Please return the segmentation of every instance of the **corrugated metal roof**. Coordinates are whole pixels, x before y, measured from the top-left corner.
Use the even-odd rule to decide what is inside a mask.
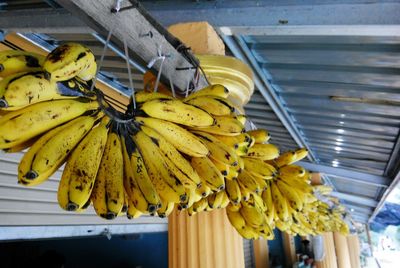
[[[274,90],[302,133],[320,164],[351,169],[377,175],[384,175],[398,137],[400,126],[399,89],[400,37],[356,36],[241,36]],[[331,177],[331,181],[339,192],[368,197],[379,200],[382,193],[381,187],[356,183]],[[263,124],[262,118],[259,123]]]

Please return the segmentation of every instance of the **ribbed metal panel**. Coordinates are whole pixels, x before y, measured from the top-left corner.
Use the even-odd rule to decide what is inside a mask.
[[[255,89],[254,93],[249,102],[245,107],[246,114],[255,125],[259,128],[265,129],[269,131],[271,135],[270,142],[279,146],[282,151],[290,150],[298,148],[295,142],[286,129],[282,124],[259,91]]]
[[[155,217],[142,217],[138,219],[129,220],[125,217],[119,217],[112,221],[107,221],[99,218],[96,214],[91,206],[87,211],[80,213],[68,212],[61,209],[57,202],[57,193],[58,185],[62,172],[62,168],[44,183],[34,187],[28,187],[17,184],[17,169],[19,161],[23,154],[22,153],[6,154],[0,151],[0,226],[22,226],[45,225],[72,225],[119,224],[148,223],[166,223],[166,220]]]
[[[245,268],[254,268],[255,266],[253,251],[253,244],[252,240],[243,239],[243,246],[244,254]]]
[[[248,48],[281,101],[294,120],[317,159],[321,164],[340,167],[377,175],[384,175],[399,134],[400,120],[400,109],[398,105],[400,98],[399,85],[400,37],[380,36],[302,36],[296,35],[270,36],[242,36]],[[381,187],[356,183],[334,177],[330,177],[337,191],[380,200],[382,192]],[[268,122],[268,118],[260,118],[256,121],[261,124]]]

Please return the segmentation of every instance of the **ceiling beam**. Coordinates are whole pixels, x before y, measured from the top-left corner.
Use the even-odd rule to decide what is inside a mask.
[[[316,172],[323,173],[327,175],[332,175],[339,179],[351,181],[359,183],[372,185],[382,187],[388,187],[392,181],[391,179],[387,177],[370,174],[346,169],[328,166],[301,161],[301,162],[297,163],[306,169]]]
[[[107,36],[112,29],[114,37],[111,39],[118,48],[124,51],[124,40],[137,62],[144,66],[158,58],[158,51],[167,56],[161,65],[161,60],[156,61],[152,68],[153,72],[157,73],[162,66],[162,80],[168,84],[171,80],[176,87],[177,91],[183,94],[195,75],[196,70],[192,69],[184,69],[180,71],[176,71],[177,68],[182,68],[193,67],[192,61],[197,61],[192,54],[187,51],[184,53],[177,52],[177,48],[183,45],[179,40],[172,35],[152,17],[149,14],[137,1],[131,0],[123,2],[125,5],[121,8],[130,8],[116,13],[110,12],[115,6],[116,0],[56,0],[56,2],[73,14],[78,17],[90,27],[102,36]],[[200,75],[196,86],[200,88],[206,86],[207,83],[203,75]]]
[[[365,206],[371,207],[375,208],[378,204],[378,203],[376,200],[364,197],[359,196],[352,194],[348,194],[337,192],[332,192],[331,195],[340,199],[346,200],[351,202]]]

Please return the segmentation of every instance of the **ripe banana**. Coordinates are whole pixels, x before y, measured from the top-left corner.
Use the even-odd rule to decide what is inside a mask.
[[[91,130],[72,152],[64,169],[58,190],[58,201],[61,208],[70,211],[74,211],[83,207],[89,199],[91,194],[107,140],[109,119],[105,116],[100,124]]]
[[[3,78],[7,76],[22,72],[39,71],[44,62],[45,57],[41,55],[35,53],[18,50],[9,50],[5,51],[0,51],[0,78]],[[0,96],[1,98],[1,93]]]
[[[126,131],[122,131],[121,139],[123,144],[122,148],[124,163],[124,187],[129,197],[135,205],[136,209],[143,213],[154,213],[161,204],[161,201],[154,185],[153,185],[145,166],[143,158],[138,149],[129,135],[127,135]]]
[[[207,95],[212,96],[216,96],[225,99],[229,96],[229,90],[222,85],[218,84],[214,84],[204,88],[192,93],[184,99],[185,102],[189,100],[200,96],[205,96]]]
[[[161,152],[154,141],[147,135],[142,131],[138,131],[134,136],[134,140],[138,147],[140,152],[143,157],[146,168],[154,186],[155,186],[160,197],[166,200],[177,203],[185,202],[187,198],[183,184],[179,180],[170,168],[167,163],[163,157]]]
[[[61,82],[49,81],[45,79],[45,74],[42,72],[36,72],[34,73],[28,73],[11,80],[7,85],[2,99],[0,99],[0,106],[2,109],[13,110],[19,109],[32,104],[45,101],[60,99],[75,98],[80,97],[89,96],[88,86],[75,79],[69,81]]]
[[[243,133],[236,136],[230,136],[218,135],[214,135],[215,137],[227,145],[235,149],[237,149],[241,147],[244,147],[249,148],[250,146],[251,140],[251,136],[246,133]]]
[[[121,211],[124,205],[125,199],[123,180],[124,173],[123,160],[121,141],[114,125],[111,130],[108,136],[104,151],[91,195],[91,201],[98,216],[109,220],[114,219]]]
[[[90,110],[94,110],[98,108],[98,103],[93,101],[67,100],[57,100],[57,101],[47,102],[38,103],[16,111],[11,112],[0,118],[0,149],[9,148],[24,142],[32,138],[61,124],[69,121],[77,117]]]
[[[76,76],[78,76],[82,73],[81,78],[85,78],[89,80],[94,77],[86,76],[88,72],[84,72],[93,66],[90,65],[95,64],[95,58],[93,54],[90,49],[80,44],[76,43],[66,43],[66,44],[59,46],[48,54],[43,64],[43,68],[46,72],[46,76],[48,80],[61,81],[68,80]]]
[[[224,178],[221,173],[216,167],[211,160],[206,157],[193,157],[191,160],[191,164],[192,166],[196,171],[200,177],[202,181],[202,184],[204,184],[211,188],[211,190],[216,191],[220,191],[224,189],[225,187]]]
[[[278,179],[277,181],[276,179],[276,184],[279,189],[279,190],[283,196],[287,199],[289,205],[298,212],[299,211],[301,211],[303,207],[303,202],[304,202],[297,193],[296,191],[283,181]]]
[[[169,216],[172,212],[174,208],[175,204],[174,202],[170,202],[165,200],[162,200],[161,204],[162,204],[160,208],[157,211],[157,213],[160,218],[164,218]]]
[[[272,181],[271,184],[271,192],[275,209],[278,216],[280,220],[284,222],[288,220],[289,216],[289,213],[286,200],[284,196],[282,194],[274,181]]]
[[[151,117],[160,119],[187,126],[196,127],[206,127],[214,125],[214,118],[208,113],[198,108],[191,105],[186,104],[178,99],[154,99],[156,100],[147,101],[141,105],[141,110]]]
[[[300,149],[299,149],[295,151],[296,153],[296,158],[295,162],[299,161],[303,159],[308,156],[308,150],[306,148],[302,148]]]
[[[163,120],[152,118],[136,117],[137,122],[141,123],[148,127],[153,129],[159,133],[178,150],[185,154],[195,157],[202,157],[207,156],[209,152],[207,148],[200,140],[200,139],[185,129],[173,123]]]
[[[275,163],[278,167],[282,167],[286,165],[289,165],[295,162],[297,157],[296,152],[292,151],[287,151],[275,159]]]
[[[262,188],[249,172],[248,172],[245,170],[243,170],[239,175],[237,180],[240,185],[244,188],[251,192],[255,193],[259,193],[260,192]]]
[[[275,168],[271,165],[267,163],[266,163],[260,159],[246,157],[242,157],[243,163],[244,161],[245,170],[247,170],[252,175],[260,177],[266,180],[271,179],[276,173],[277,172]]]
[[[241,192],[238,181],[236,180],[226,180],[225,182],[226,186],[225,187],[225,191],[230,201],[234,204],[239,204],[241,200]]]
[[[160,149],[163,153],[163,155],[173,162],[177,169],[178,168],[180,172],[184,174],[183,179],[186,181],[181,181],[190,188],[193,184],[197,188],[201,182],[201,180],[199,176],[188,160],[169,142],[160,134],[156,131],[150,128],[145,126],[141,126],[142,131],[146,133],[154,141],[156,141],[156,144]]]
[[[263,129],[259,129],[255,130],[251,130],[246,132],[247,134],[251,136],[255,139],[255,143],[259,143],[260,144],[268,142],[270,138],[271,137],[269,132]]]
[[[272,144],[259,144],[255,143],[248,151],[247,156],[253,158],[257,158],[263,160],[271,160],[277,158],[279,155],[279,149],[276,145]]]
[[[92,128],[98,118],[103,116],[101,113],[98,117],[90,116],[81,116],[69,122],[50,131],[38,139],[23,157],[20,162],[18,170],[18,178],[21,183],[27,186],[33,186],[43,182],[48,178],[63,164],[67,157],[73,150],[76,146]]]
[[[235,111],[235,110],[234,106],[230,105],[229,101],[225,99],[213,96],[198,96],[200,97],[193,98],[187,101],[186,102],[186,103],[199,108],[207,112],[212,115],[218,116],[222,116],[229,115]]]
[[[240,134],[244,132],[245,130],[244,126],[240,121],[233,117],[225,116],[214,116],[215,123],[213,125],[202,127],[199,126],[190,128],[190,129],[205,132],[212,134],[222,135],[229,136],[235,136]]]
[[[210,153],[209,157],[216,161],[232,166],[237,166],[238,164],[238,157],[232,148],[231,148],[220,141],[212,135],[210,134],[198,131],[194,131],[193,133],[197,135],[201,140],[208,148]]]

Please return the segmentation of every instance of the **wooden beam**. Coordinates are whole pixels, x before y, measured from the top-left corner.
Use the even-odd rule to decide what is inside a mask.
[[[333,237],[334,235],[335,248],[337,259],[338,268],[350,268],[351,266],[349,251],[347,240],[345,236],[337,232],[334,232]]]
[[[125,39],[131,55],[135,58],[139,58],[141,65],[146,65],[157,57],[157,51],[161,51],[162,54],[168,56],[165,60],[162,66],[162,78],[168,85],[170,78],[176,87],[177,91],[184,92],[196,73],[193,69],[176,71],[177,68],[183,68],[192,66],[188,59],[178,52],[176,48],[182,43],[170,34],[145,11],[137,1],[132,0],[128,1],[135,7],[115,14],[110,11],[115,8],[116,0],[57,0],[56,2],[78,17],[90,27],[103,36],[107,36],[111,29],[113,32],[112,42],[118,46],[124,52],[123,40]],[[205,78],[200,75],[197,87],[202,87],[207,85]],[[162,62],[159,60],[153,66],[152,70],[157,73],[160,68]]]
[[[268,241],[261,238],[257,239],[259,240],[253,240],[254,255],[255,263],[255,268],[269,268],[269,254]]]

